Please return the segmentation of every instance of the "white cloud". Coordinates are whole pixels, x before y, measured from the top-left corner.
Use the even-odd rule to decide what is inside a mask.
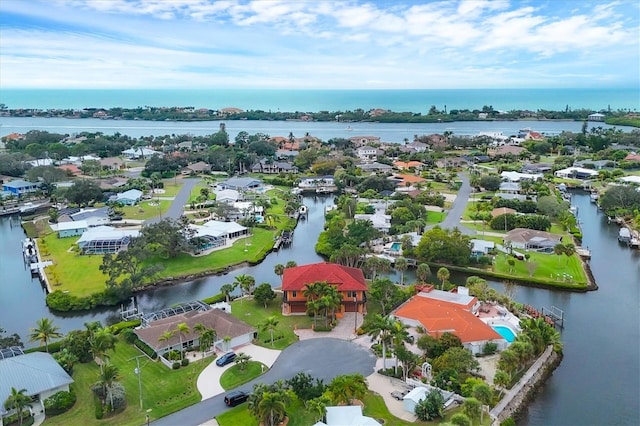
[[[627,1],[594,4],[557,0],[549,4],[483,0],[430,2],[380,3],[372,1],[295,1],[291,0],[247,1],[176,0],[74,0],[38,3],[38,7],[14,0],[0,2],[0,13],[11,12],[0,29],[3,48],[0,52],[0,84],[4,87],[38,85],[101,87],[215,86],[221,84],[236,87],[384,87],[395,88],[527,86],[592,84],[594,74],[600,76],[600,81],[629,85],[638,84],[640,53],[638,6]]]

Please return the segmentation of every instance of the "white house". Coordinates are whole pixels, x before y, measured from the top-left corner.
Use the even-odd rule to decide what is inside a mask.
[[[472,256],[484,256],[488,254],[492,250],[495,248],[495,244],[493,241],[489,241],[477,239],[471,239],[470,241],[472,246],[471,251]]]
[[[555,176],[560,178],[577,179],[587,179],[592,178],[598,176],[598,172],[594,170],[578,167],[571,167],[559,170],[554,173]]]
[[[140,147],[138,148],[130,148],[126,150],[122,151],[122,155],[129,159],[146,159],[155,155],[161,155],[161,153],[148,148]]]
[[[600,113],[594,113],[588,115],[588,121],[592,121],[603,122],[605,118],[605,115]]]
[[[143,192],[139,190],[135,189],[130,189],[130,190],[117,194],[114,201],[121,204],[131,206],[137,204],[140,200],[142,198]]]
[[[381,424],[373,418],[363,415],[362,411],[362,407],[358,405],[352,406],[326,406],[326,422],[317,422],[312,426],[378,426]]]
[[[116,253],[122,250],[126,250],[131,239],[138,236],[140,231],[131,229],[119,229],[108,226],[97,226],[99,227],[90,228],[85,231],[77,242],[82,254],[97,254]]]
[[[428,385],[417,386],[404,396],[403,401],[403,406],[404,410],[413,414],[416,406],[420,401],[426,398],[427,394],[431,392],[434,389],[438,391],[442,396],[446,407],[450,406],[456,397],[456,393],[452,392]]]
[[[511,182],[518,182],[522,180],[527,180],[536,181],[543,178],[543,174],[538,174],[522,173],[514,171],[503,171],[501,174],[502,179]]]
[[[373,225],[374,228],[384,233],[388,233],[391,227],[391,215],[384,214],[377,211],[373,214],[355,214],[354,217],[355,220],[361,220],[370,221]]]
[[[239,191],[232,189],[224,189],[222,190],[215,190],[213,191],[216,196],[216,201],[221,203],[232,204],[243,199],[242,195]]]
[[[357,149],[356,154],[361,160],[368,161],[375,161],[377,158],[378,153],[378,149],[375,147],[368,146],[364,146]]]
[[[7,358],[0,357],[0,400],[4,403],[11,394],[11,389],[26,389],[25,395],[40,403],[41,409],[45,410],[43,401],[58,392],[63,391],[69,391],[69,385],[74,381],[50,354],[41,352],[34,352],[27,354],[21,354],[17,353]],[[4,404],[0,404],[0,418],[10,413],[4,409]]]
[[[88,229],[87,221],[81,220],[82,221],[77,221],[61,222],[57,224],[51,225],[52,230],[58,232],[58,237],[62,238],[81,235]]]

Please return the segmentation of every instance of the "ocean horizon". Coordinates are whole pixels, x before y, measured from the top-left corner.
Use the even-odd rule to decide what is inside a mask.
[[[501,111],[520,110],[541,110],[589,109],[595,111],[610,109],[636,111],[640,109],[640,88],[496,89],[340,90],[228,89],[41,89],[4,89],[0,91],[0,102],[11,109],[71,109],[123,107],[132,108],[149,106],[158,107],[189,107],[215,109],[235,107],[247,110],[294,112],[343,111],[361,109],[368,110],[378,108],[401,112],[426,113],[432,105],[440,110],[467,109],[481,109],[485,105]]]

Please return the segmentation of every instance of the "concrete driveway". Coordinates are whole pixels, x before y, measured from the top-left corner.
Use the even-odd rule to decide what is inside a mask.
[[[235,363],[230,363],[223,367],[219,367],[214,362],[204,369],[199,376],[197,382],[197,387],[202,396],[202,401],[225,392],[220,383],[220,378],[224,371],[232,367]],[[252,361],[258,361],[270,368],[274,364],[281,352],[282,351],[269,349],[251,344],[233,350],[238,354],[244,353],[250,356]],[[221,352],[219,356],[223,354]]]
[[[272,383],[281,379],[289,379],[300,371],[328,382],[338,375],[359,373],[366,377],[373,373],[376,360],[375,355],[370,351],[357,344],[339,339],[327,338],[300,341],[283,350],[281,354],[267,373],[237,389],[251,392],[254,383]],[[182,426],[199,425],[204,423],[229,409],[224,403],[224,395],[220,394],[153,422],[157,426]]]
[[[475,231],[469,229],[460,224],[460,220],[468,203],[469,197],[471,190],[469,179],[466,173],[459,173],[458,178],[463,182],[456,196],[452,206],[447,213],[447,215],[443,222],[438,225],[444,229],[452,229],[457,226],[463,234],[470,235],[474,235]],[[432,227],[430,225],[427,229]]]
[[[197,178],[187,178],[182,180],[182,186],[177,194],[174,198],[172,203],[167,212],[162,217],[155,217],[148,220],[145,223],[149,224],[158,223],[164,218],[179,219],[183,212],[192,190],[202,179]]]

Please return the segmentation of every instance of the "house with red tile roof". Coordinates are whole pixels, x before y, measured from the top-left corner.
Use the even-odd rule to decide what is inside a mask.
[[[457,293],[434,290],[430,287],[424,291],[420,292],[399,307],[391,314],[404,323],[413,327],[422,326],[430,336],[437,338],[447,331],[459,337],[464,347],[468,349],[474,354],[481,353],[486,343],[491,342],[498,344],[499,350],[507,347],[507,341],[489,325],[476,316],[480,304],[476,298],[463,291]]]
[[[636,162],[640,162],[640,154],[631,152],[633,153],[626,154],[628,155],[624,158],[624,161]]]
[[[410,161],[406,162],[402,161],[397,161],[393,163],[393,165],[400,170],[403,170],[413,168],[417,170],[422,170],[425,166],[425,164],[419,161]]]
[[[307,310],[307,299],[303,294],[307,284],[318,282],[325,282],[330,285],[335,286],[342,295],[340,312],[355,312],[366,313],[366,293],[368,289],[362,270],[333,263],[324,262],[287,268],[284,271],[282,288],[283,294],[282,315],[305,314]]]
[[[419,176],[406,174],[395,174],[388,178],[397,184],[397,186],[401,188],[411,187],[415,184],[421,183],[427,180]]]

